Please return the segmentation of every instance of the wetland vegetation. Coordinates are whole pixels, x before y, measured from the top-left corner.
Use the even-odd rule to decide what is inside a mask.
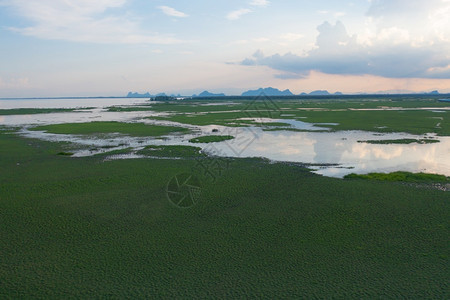
[[[393,140],[375,140],[357,141],[361,143],[378,144],[410,144],[414,143],[421,144],[428,144],[437,143],[441,142],[439,140],[431,139],[397,139]]]
[[[226,298],[388,298],[397,296],[407,298],[448,298],[450,277],[449,268],[450,205],[448,192],[397,183],[408,182],[429,185],[436,183],[449,184],[448,176],[399,172],[387,174],[350,175],[343,179],[320,176],[300,164],[277,162],[262,158],[230,158],[209,156],[199,147],[184,145],[145,145],[131,149],[126,142],[120,145],[124,149],[104,148],[112,151],[84,157],[71,157],[70,144],[25,137],[18,127],[0,127],[0,238],[0,294],[1,298]],[[277,110],[257,111],[275,119],[292,119],[316,123],[340,123],[326,126],[333,130],[356,129],[375,131],[381,133],[395,131],[449,135],[448,112],[442,104],[422,99],[391,101],[381,98],[359,100],[352,97],[346,100],[284,100],[276,103]],[[197,101],[153,104],[151,111],[175,113],[169,117],[147,116],[155,120],[161,119],[196,125],[260,126],[239,118],[258,117],[247,109],[249,103],[235,98],[230,104],[206,106]],[[105,122],[49,124],[30,129],[58,134],[88,135],[100,138],[102,134],[118,133],[129,136],[159,138],[168,135],[192,134],[192,130],[182,127],[120,122]],[[200,183],[195,206],[180,210],[169,202],[167,193],[168,185],[178,174],[192,174]],[[109,155],[133,152],[146,158],[108,160]],[[355,108],[379,108],[380,106],[410,108],[406,110],[354,111]],[[200,136],[212,141],[223,136]],[[440,112],[419,108],[438,107]],[[420,145],[416,147],[434,147],[439,145]]]
[[[350,174],[343,177],[346,179],[364,179],[369,180],[390,181],[413,182],[433,182],[446,183],[450,183],[450,177],[442,176],[444,175],[421,173],[416,173],[404,172],[398,171],[400,172],[386,173],[381,173],[357,174]]]
[[[18,108],[16,109],[0,109],[0,115],[17,115],[38,114],[56,113],[61,112],[72,112],[78,109],[62,109],[64,108],[59,109],[55,109],[35,108]]]
[[[170,158],[168,157],[183,158],[189,158],[203,156],[205,155],[201,153],[201,148],[189,146],[182,146],[178,145],[174,146],[156,146],[152,145],[146,147],[136,153],[140,154],[145,155],[152,157],[163,157]]]
[[[231,105],[203,106],[197,101],[189,101],[182,103],[168,103],[156,104],[152,107],[154,111],[171,112],[175,114],[163,117],[156,117],[152,119],[168,120],[186,124],[201,125],[247,126],[255,122],[241,119],[268,117],[275,119],[294,119],[312,123],[320,123],[317,126],[326,127],[336,131],[341,130],[361,130],[384,133],[397,132],[404,132],[414,134],[423,134],[433,132],[441,136],[450,136],[450,122],[442,122],[442,118],[447,115],[448,110],[438,110],[448,108],[448,103],[441,103],[436,100],[424,99],[423,100],[396,98],[389,100],[378,98],[373,99],[369,98],[342,100],[333,98],[323,99],[306,99],[299,100],[285,100],[256,103],[235,99]],[[324,122],[328,125],[320,125]]]
[[[39,126],[30,129],[36,131],[44,131],[56,134],[66,134],[89,135],[102,134],[119,133],[134,136],[160,136],[172,133],[186,133],[190,130],[182,127],[160,126],[141,123],[108,122],[90,122],[88,123],[69,123]]]
[[[203,136],[194,138],[189,140],[192,143],[212,143],[225,141],[234,139],[234,137],[229,135],[223,136],[215,135],[213,136]]]

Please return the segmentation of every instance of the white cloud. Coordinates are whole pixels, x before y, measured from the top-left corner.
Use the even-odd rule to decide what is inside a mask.
[[[250,2],[250,5],[255,6],[260,6],[265,7],[269,5],[270,3],[269,1],[265,0],[254,0]]]
[[[411,37],[410,36],[409,31],[396,27],[391,27],[389,28],[384,28],[380,30],[377,37],[378,41],[387,41],[391,43],[392,44],[398,44],[407,43],[409,42]]]
[[[246,65],[263,65],[283,72],[278,78],[304,77],[315,71],[330,74],[361,75],[365,74],[393,78],[435,78],[450,79],[450,10],[450,0],[371,0],[367,14],[365,25],[360,28],[358,35],[349,35],[344,25],[339,21],[334,26],[326,22],[318,27],[319,34],[315,44],[306,54],[301,56],[291,53],[253,57],[243,60],[241,64]],[[317,13],[338,17],[342,14],[325,10]],[[287,35],[282,37],[289,39],[296,36]]]
[[[280,36],[280,38],[289,42],[293,42],[300,39],[304,37],[304,35],[295,33],[285,33]]]
[[[242,61],[241,64],[251,66],[257,65],[266,66],[284,72],[277,77],[281,78],[306,77],[313,71],[317,71],[328,74],[359,75],[367,74],[391,78],[450,78],[450,44],[436,41],[433,47],[425,46],[412,47],[408,40],[408,33],[400,29],[382,31],[375,42],[371,45],[364,45],[358,42],[357,36],[349,36],[343,23],[337,22],[335,26],[325,22],[317,28],[319,32],[315,47],[304,56],[299,56],[292,53],[288,53],[283,55],[277,54],[270,56],[263,55],[261,51],[257,51],[253,56]]]
[[[231,12],[227,15],[227,19],[232,20],[236,20],[240,18],[244,15],[252,12],[252,10],[250,9],[243,8]]]
[[[236,20],[241,18],[242,16],[250,13],[254,11],[253,10],[249,8],[240,8],[242,9],[235,10],[229,13],[228,14],[226,17],[227,19],[232,20]],[[267,0],[252,0],[249,4],[250,6],[261,7],[265,7],[269,5],[271,3]]]
[[[409,31],[410,36],[417,40],[424,39],[429,40],[437,37],[441,40],[445,40],[450,41],[450,1],[446,0],[373,0],[366,15],[369,17],[378,30],[382,30],[388,28],[401,28]]]
[[[165,14],[169,16],[176,17],[188,17],[188,15],[182,12],[178,11],[175,9],[171,7],[165,6],[159,6],[158,8]]]
[[[0,4],[14,9],[17,13],[32,23],[32,26],[17,28],[19,27],[9,28],[9,29],[24,35],[45,39],[51,39],[81,42],[108,43],[116,43],[135,44],[139,43],[168,44],[179,43],[181,41],[170,36],[162,35],[155,33],[144,32],[136,21],[131,16],[122,14],[118,14],[118,8],[122,8],[130,0],[98,0],[94,1],[86,0],[67,0],[63,1],[45,0],[36,1],[20,0],[4,0]]]

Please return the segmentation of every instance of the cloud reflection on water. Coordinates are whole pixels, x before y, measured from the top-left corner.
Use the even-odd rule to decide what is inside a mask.
[[[404,139],[403,138],[421,139],[425,137],[402,133],[381,134],[372,132],[354,131],[326,132],[264,131],[260,128],[253,128],[249,130],[234,130],[221,126],[201,126],[185,125],[197,131],[191,135],[181,136],[171,136],[164,140],[115,136],[103,140],[80,136],[60,135],[52,135],[46,133],[23,131],[25,136],[55,141],[66,141],[75,143],[84,148],[91,146],[99,147],[126,144],[116,149],[131,147],[137,148],[149,145],[189,145],[207,148],[210,144],[191,144],[187,141],[201,132],[202,135],[210,135],[213,129],[219,129],[218,134],[229,134],[238,135],[235,142],[231,141],[215,143],[215,148],[222,151],[223,155],[231,157],[264,157],[277,161],[283,161],[313,164],[331,164],[340,166],[322,166],[314,172],[328,176],[341,177],[350,173],[388,172],[399,171],[424,172],[444,174],[450,177],[450,137],[439,137],[440,143],[428,144],[391,145],[358,143],[359,140]],[[82,112],[75,112],[29,115],[0,116],[0,124],[8,126],[22,126],[26,127],[32,124],[53,124],[73,122],[108,121],[139,122],[162,125],[185,126],[175,122],[151,120],[143,118],[164,114],[149,111],[133,112],[106,112],[102,107],[105,103],[112,104],[107,101],[95,100],[98,108]],[[281,120],[296,127],[302,127],[314,128],[313,124],[290,120]],[[106,151],[100,149],[92,153],[85,149],[79,152],[77,156],[89,155]],[[144,100],[122,99],[112,99],[118,102],[126,103]],[[238,143],[237,140],[254,140],[250,143]]]
[[[432,144],[394,144],[386,145],[378,144],[358,143],[359,140],[383,139],[422,138],[417,136],[403,133],[393,133],[380,136],[376,133],[357,131],[329,132],[262,132],[258,132],[259,138],[243,152],[243,156],[250,157],[266,157],[273,160],[280,161],[300,162],[312,164],[339,164],[339,167],[332,166],[320,168],[317,172],[323,175],[341,177],[350,173],[388,172],[401,170],[415,172],[425,172],[445,174],[450,177],[450,137],[440,137],[441,142]],[[234,156],[232,152],[228,151],[221,142],[218,146],[228,155]]]

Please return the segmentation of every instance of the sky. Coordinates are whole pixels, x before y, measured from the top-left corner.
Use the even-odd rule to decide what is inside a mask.
[[[237,95],[247,90],[262,87],[289,89],[296,94],[318,90],[349,93],[388,91],[431,91],[450,92],[450,0],[327,0],[323,1],[289,0],[233,0],[221,1],[199,0],[184,1],[142,0],[0,0],[0,97],[117,96],[125,96],[129,91],[189,95],[207,90],[211,92]]]

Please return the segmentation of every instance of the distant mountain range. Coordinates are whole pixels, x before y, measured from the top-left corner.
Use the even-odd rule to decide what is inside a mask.
[[[369,93],[372,94],[382,95],[397,94],[425,94],[433,95],[437,95],[441,94],[437,90],[429,92],[416,92],[408,90],[387,90],[385,91],[380,91],[373,93]],[[360,93],[363,94],[367,94],[365,93]]]
[[[224,97],[227,96],[223,93],[219,93],[217,94],[211,93],[207,91],[204,91],[198,95],[194,94],[192,97],[220,97]]]
[[[284,91],[271,87],[266,88],[260,88],[256,90],[249,90],[241,94],[241,96],[248,97],[256,97],[262,94],[269,96],[296,96],[289,89],[283,90]],[[365,93],[356,93],[362,95],[373,95],[406,94],[422,94],[437,95],[441,94],[437,90],[430,92],[416,92],[405,90],[390,90],[386,91],[381,91],[369,94]],[[340,92],[330,93],[326,90],[317,90],[309,93],[302,93],[298,95],[303,96],[340,96],[345,94]],[[128,98],[147,98],[164,97],[168,96],[164,93],[153,95],[148,92],[142,94],[135,92],[129,92],[127,95]],[[228,96],[223,93],[211,93],[207,91],[204,91],[198,95],[192,95],[193,98],[201,98],[224,97]],[[182,97],[179,95],[173,95],[173,94],[169,97]]]
[[[275,88],[270,87],[268,88],[260,88],[256,90],[250,90],[246,92],[242,93],[242,96],[247,96],[245,97],[252,96],[258,96],[262,94],[264,94],[268,96],[294,96],[294,94],[288,89],[287,89],[283,91],[280,90]]]
[[[304,96],[308,96],[306,95],[315,96],[328,96],[332,95],[339,96],[344,94],[340,92],[336,92],[333,94],[330,93],[326,90],[317,90],[308,94],[306,93],[302,93],[299,95]]]
[[[155,95],[153,95],[148,92],[142,94],[135,92],[130,92],[127,94],[127,98],[150,98],[161,97],[165,97],[167,96],[166,93],[159,93]],[[180,95],[173,95],[172,93],[171,97],[180,97]]]
[[[149,98],[151,97],[150,93],[147,92],[147,93],[142,94],[130,92],[127,94],[127,98]]]

